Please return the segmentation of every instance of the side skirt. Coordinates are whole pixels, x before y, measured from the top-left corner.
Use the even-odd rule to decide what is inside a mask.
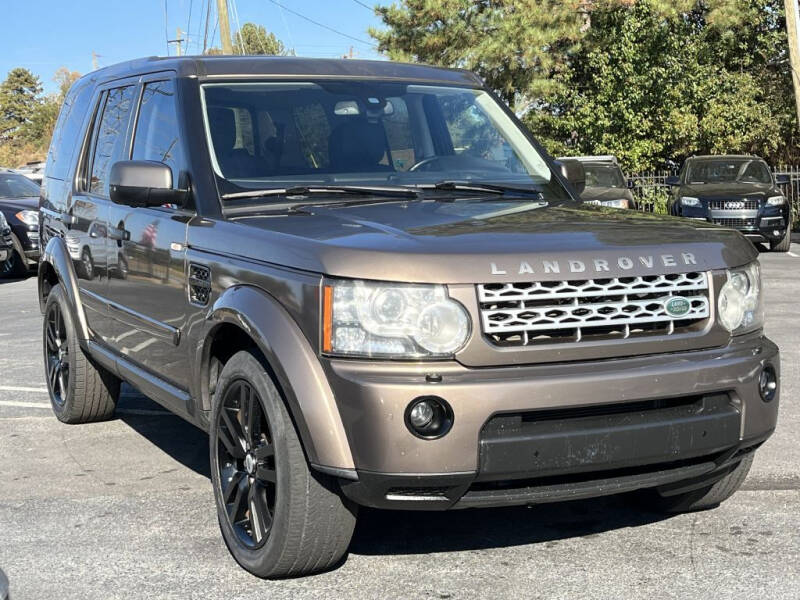
[[[88,348],[92,357],[103,366],[125,381],[137,388],[142,394],[155,401],[171,412],[183,418],[194,425],[207,432],[207,421],[196,407],[195,402],[189,394],[127,360],[101,345],[92,341],[88,341]]]

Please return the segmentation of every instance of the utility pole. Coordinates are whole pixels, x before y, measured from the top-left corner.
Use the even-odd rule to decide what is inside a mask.
[[[171,44],[176,44],[176,56],[182,56],[182,42],[184,41],[182,37],[182,31],[179,26],[177,29],[177,35],[176,39],[167,40],[168,45]]]
[[[92,64],[93,70],[97,70],[99,68],[98,65],[98,59],[100,56],[94,51],[93,50],[91,54],[92,56]]]
[[[228,14],[227,0],[217,0],[217,5],[219,20],[221,44],[222,44],[223,53],[227,55],[233,54],[233,50],[231,40],[230,28]]]
[[[800,48],[798,45],[798,31],[800,28],[800,7],[797,0],[784,0],[790,59],[798,122],[800,126]]]

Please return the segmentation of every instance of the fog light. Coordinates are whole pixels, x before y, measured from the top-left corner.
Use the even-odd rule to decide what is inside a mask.
[[[415,429],[423,429],[428,426],[433,419],[434,415],[434,409],[431,402],[427,400],[414,404],[409,414],[409,421]]]
[[[777,375],[773,366],[768,364],[761,373],[759,380],[759,390],[762,400],[766,402],[771,402],[776,396],[778,389]]]
[[[453,412],[448,403],[441,398],[433,396],[418,397],[410,403],[405,412],[405,421],[408,428],[415,436],[425,439],[437,439],[447,434],[451,429],[453,422]]]

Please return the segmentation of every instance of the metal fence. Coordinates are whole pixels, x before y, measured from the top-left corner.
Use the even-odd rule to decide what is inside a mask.
[[[633,182],[633,194],[637,201],[638,209],[645,212],[665,213],[670,192],[670,188],[666,183],[667,177],[679,174],[677,170],[665,170],[641,173],[628,173],[626,177]],[[795,229],[800,228],[800,167],[796,166],[781,165],[773,168],[772,171],[775,176],[784,175],[789,177],[790,183],[780,186],[791,205]]]

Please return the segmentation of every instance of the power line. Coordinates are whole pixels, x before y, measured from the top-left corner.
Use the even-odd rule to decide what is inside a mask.
[[[186,54],[190,54],[189,47],[190,42],[189,38],[191,34],[191,23],[193,4],[193,0],[190,0],[188,18],[186,33],[187,40],[186,47]]]
[[[374,12],[374,7],[372,7],[368,5],[360,0],[352,0],[356,3],[373,12]]]
[[[169,38],[168,23],[168,19],[167,0],[164,0],[164,16],[165,36],[166,42],[167,56],[169,56],[170,49],[169,45],[170,43]]]
[[[276,0],[269,0],[270,2],[279,7],[294,15],[320,27],[347,38],[355,41],[359,43],[367,45],[376,49],[376,45],[370,42],[360,39],[337,30],[333,28],[312,19],[296,11],[285,6]]]

